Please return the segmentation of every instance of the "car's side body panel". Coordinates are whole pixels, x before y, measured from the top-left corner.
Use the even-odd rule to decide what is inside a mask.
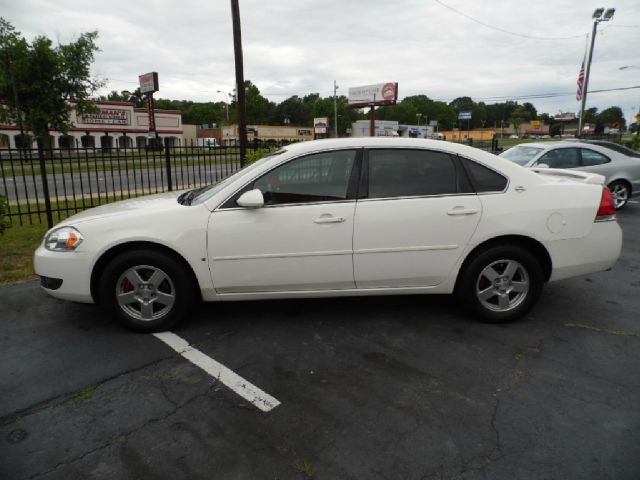
[[[354,249],[353,265],[357,288],[432,286],[442,283],[448,276],[467,245],[482,216],[482,206],[476,194],[397,199],[375,199],[359,201],[356,210],[356,219],[353,239]]]
[[[355,208],[355,201],[285,206],[273,206],[255,209],[234,209],[218,210],[212,213],[209,225],[208,253],[214,285],[217,293],[274,291],[283,290],[342,289],[354,288],[352,257],[352,237]],[[340,222],[327,222],[332,218],[339,218]]]

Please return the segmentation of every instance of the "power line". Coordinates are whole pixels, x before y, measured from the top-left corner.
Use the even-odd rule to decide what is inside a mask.
[[[451,6],[446,4],[440,0],[435,0],[435,2],[459,15],[460,15],[468,19],[485,27],[510,35],[528,39],[548,41],[567,40],[583,37],[584,33],[563,37],[541,37],[529,35],[511,31],[506,29],[489,24],[462,12]]]
[[[496,101],[505,100],[513,100],[536,99],[553,98],[558,97],[575,95],[575,92],[554,92],[550,93],[531,94],[518,96],[503,96],[485,97],[477,98],[477,100],[492,100]],[[640,85],[635,85],[637,86],[621,87],[606,89],[590,90],[586,93],[600,93],[616,91],[623,91],[635,89],[639,89]]]

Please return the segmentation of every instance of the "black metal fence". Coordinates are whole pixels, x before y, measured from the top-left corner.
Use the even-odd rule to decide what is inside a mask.
[[[166,146],[157,150],[129,148],[86,148],[80,147],[48,149],[0,149],[0,195],[8,198],[7,218],[14,224],[53,223],[85,209],[116,201],[143,195],[198,187],[218,182],[241,168],[239,147],[198,147],[195,143],[185,146]],[[254,147],[249,147],[247,153],[251,152]]]

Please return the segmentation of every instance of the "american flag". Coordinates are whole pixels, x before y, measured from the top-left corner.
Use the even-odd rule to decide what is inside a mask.
[[[577,91],[576,98],[577,101],[581,101],[583,94],[583,90],[585,73],[584,68],[585,64],[585,60],[583,57],[583,61],[580,69],[578,78],[577,83],[578,87]]]

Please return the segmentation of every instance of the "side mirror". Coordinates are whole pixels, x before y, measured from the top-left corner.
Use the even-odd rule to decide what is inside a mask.
[[[258,189],[254,189],[244,193],[240,196],[236,202],[238,206],[248,208],[260,208],[264,206],[264,198],[262,192]]]
[[[534,166],[537,168],[550,168],[550,166],[548,164],[544,163],[539,163]]]

